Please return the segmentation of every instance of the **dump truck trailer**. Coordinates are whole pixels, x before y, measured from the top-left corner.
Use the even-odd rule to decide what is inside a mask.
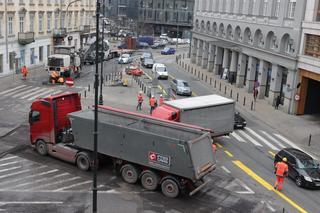
[[[164,195],[170,197],[177,197],[182,189],[188,189],[191,196],[204,187],[209,181],[204,179],[216,167],[214,153],[212,149],[212,141],[209,131],[200,127],[158,119],[150,116],[125,111],[105,106],[99,106],[98,111],[98,150],[99,156],[110,158],[119,170],[122,177],[127,183],[136,183],[140,179],[143,187],[148,190],[154,190],[160,185]],[[80,97],[77,93],[69,93],[36,100],[32,104],[29,118],[31,143],[41,155],[50,155],[77,165],[81,170],[89,170],[93,164],[93,139],[94,113],[92,109],[81,110]]]

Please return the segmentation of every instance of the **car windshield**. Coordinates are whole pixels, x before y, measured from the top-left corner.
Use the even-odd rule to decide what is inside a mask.
[[[161,72],[166,72],[166,67],[161,66],[157,66],[156,69],[156,71]]]
[[[318,166],[317,162],[312,159],[299,159],[298,161],[297,159],[298,165],[298,167],[304,169],[313,169],[318,168]]]
[[[144,62],[149,63],[153,63],[153,60],[150,58],[148,58],[144,60],[146,61]]]
[[[152,57],[151,53],[143,53],[143,57],[145,58],[149,58]]]
[[[178,86],[189,87],[188,83],[183,81],[178,81]]]
[[[169,51],[170,48],[166,47],[165,49],[164,47],[164,51]]]
[[[129,58],[131,56],[128,54],[124,54],[120,57],[125,58]]]

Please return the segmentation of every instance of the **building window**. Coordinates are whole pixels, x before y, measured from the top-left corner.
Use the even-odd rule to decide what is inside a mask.
[[[307,55],[316,58],[320,58],[320,36],[318,35],[316,35],[306,34],[305,43],[305,48],[304,52],[306,56]]]
[[[219,2],[221,1],[217,0],[216,1],[215,8],[215,12],[219,12]]]
[[[64,28],[65,26],[65,16],[64,12],[61,16],[61,28]]]
[[[24,31],[24,18],[25,17],[21,16],[19,18],[19,32],[23,33]]]
[[[249,0],[249,6],[248,11],[248,15],[253,15],[253,11],[255,3],[256,0]]]
[[[245,0],[239,0],[239,3],[238,14],[243,14],[243,8],[245,4]]]
[[[78,24],[78,12],[75,12],[74,19],[74,28],[77,28]]]
[[[263,16],[267,16],[268,12],[268,0],[264,0],[263,5]]]
[[[39,49],[39,61],[42,62],[43,60],[43,46],[40,46]]]
[[[318,7],[316,15],[316,21],[320,21],[320,1],[318,1]]]
[[[39,32],[43,32],[43,14],[39,14],[38,18],[39,16]]]
[[[30,14],[30,32],[34,32],[34,14]]]
[[[54,29],[58,29],[58,27],[59,15],[57,12],[55,15],[54,25]]]
[[[288,18],[292,18],[290,19],[294,18],[296,4],[296,0],[289,0],[288,6],[287,17]]]
[[[222,5],[222,12],[225,13],[226,11],[226,2],[227,1],[223,0]]]
[[[20,50],[20,67],[24,65],[25,65],[25,50]]]
[[[30,51],[30,63],[32,66],[35,62],[35,61],[34,58],[35,60],[35,55],[34,48],[31,48]]]
[[[0,15],[0,38],[2,35],[2,17]]]
[[[280,0],[274,0],[274,4],[273,9],[274,7],[273,12],[273,17],[279,17],[280,5]]]
[[[51,18],[52,14],[50,13],[48,13],[47,16],[47,31],[50,31],[51,29]]]
[[[13,17],[8,17],[8,34],[11,35],[13,34]]]
[[[49,57],[51,55],[50,50],[50,45],[47,45],[47,57]]]
[[[71,25],[72,21],[71,23],[72,19],[72,12],[69,12],[68,17],[68,28],[72,27]]]
[[[3,54],[0,54],[0,73],[3,73]]]
[[[15,52],[10,52],[9,55],[9,69],[12,70],[14,69],[14,62],[15,56]]]

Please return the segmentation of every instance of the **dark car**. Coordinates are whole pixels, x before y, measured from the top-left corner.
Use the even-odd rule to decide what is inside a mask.
[[[144,60],[144,59],[149,58],[151,58],[152,60],[153,56],[151,52],[143,52],[143,53],[140,58],[140,60],[143,64]]]
[[[239,112],[236,112],[234,118],[234,129],[243,129],[246,125],[246,121],[242,116],[241,117]]]
[[[162,50],[161,49],[161,54],[164,55],[176,54],[175,53],[175,49],[174,48],[166,47]]]
[[[154,63],[154,60],[151,58],[145,58],[143,62],[143,66],[147,68],[152,68]]]
[[[312,187],[312,188],[316,187],[320,188],[320,170],[319,163],[316,162],[311,156],[300,150],[293,148],[285,148],[281,150],[275,155],[274,164],[275,164],[280,161],[285,157],[287,158],[288,170],[289,170],[288,175],[288,176],[294,180],[295,180],[296,185],[300,187]]]

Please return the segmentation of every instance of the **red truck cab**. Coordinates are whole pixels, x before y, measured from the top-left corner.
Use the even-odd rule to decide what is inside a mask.
[[[152,115],[154,117],[162,119],[167,120],[173,121],[180,122],[180,111],[178,109],[171,107],[167,105],[162,105],[153,110]]]

